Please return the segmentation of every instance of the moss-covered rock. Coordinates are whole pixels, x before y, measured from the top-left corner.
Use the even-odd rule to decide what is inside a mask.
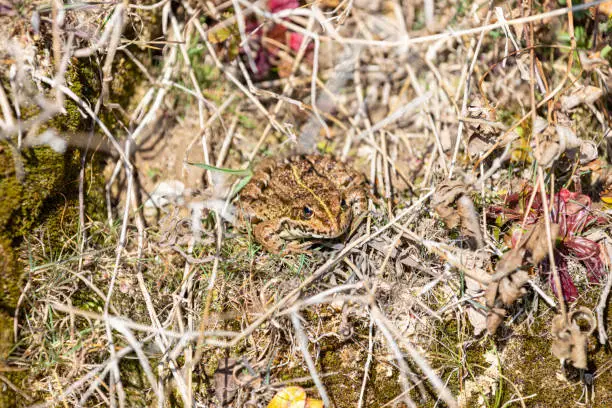
[[[5,239],[0,238],[0,362],[6,359],[10,350],[12,339],[12,320],[11,316],[19,294],[19,282],[15,278],[15,270],[14,255],[9,241]]]
[[[24,149],[18,153],[14,145],[4,141],[0,143],[0,367],[6,362],[13,347],[13,318],[23,283],[23,272],[31,253],[41,252],[41,248],[33,248],[30,236],[38,231],[44,234],[45,254],[63,253],[66,245],[77,242],[79,213],[79,175],[84,152],[78,149],[69,148],[65,153],[58,153],[46,146]],[[67,86],[81,99],[93,106],[101,91],[99,69],[91,59],[71,59],[65,77]],[[98,154],[90,153],[85,162],[85,211],[88,219],[99,219],[105,215],[102,169],[105,160]],[[127,107],[134,92],[134,88],[140,79],[140,73],[131,61],[118,56],[109,101]],[[91,119],[84,116],[74,101],[66,98],[64,102],[65,113],[54,117],[40,125],[39,132],[52,127],[61,134],[89,130],[92,124]],[[122,118],[117,112],[103,108],[98,115],[110,130],[121,129],[119,122]],[[22,122],[35,117],[42,111],[37,105],[24,101],[20,107]],[[9,389],[3,389],[0,398],[0,406],[11,406],[16,397]],[[17,383],[17,379],[10,371],[7,377]]]

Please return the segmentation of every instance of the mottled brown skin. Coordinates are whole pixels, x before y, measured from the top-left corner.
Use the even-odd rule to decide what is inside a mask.
[[[238,205],[240,221],[251,221],[255,240],[271,253],[291,252],[301,252],[315,240],[334,239],[346,233],[354,222],[360,221],[360,217],[367,209],[366,181],[364,176],[330,156],[312,155],[299,155],[282,160],[266,159],[257,166],[251,179],[241,192]],[[306,242],[298,242],[294,240],[306,240]]]

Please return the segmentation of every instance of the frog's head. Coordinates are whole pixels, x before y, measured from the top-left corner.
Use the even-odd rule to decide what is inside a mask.
[[[335,238],[343,234],[349,229],[352,218],[352,210],[347,204],[345,199],[339,194],[327,195],[317,195],[308,200],[304,200],[292,206],[291,217],[291,221],[287,223],[288,235],[295,238]]]
[[[298,169],[294,168],[295,178],[300,190],[295,192],[290,203],[289,219],[286,220],[284,230],[281,234],[286,238],[335,238],[343,234],[349,229],[353,216],[351,207],[343,193],[331,182],[326,178],[320,177],[310,174],[298,174]]]

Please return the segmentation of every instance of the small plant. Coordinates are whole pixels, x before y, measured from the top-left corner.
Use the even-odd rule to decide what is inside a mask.
[[[604,265],[599,244],[581,235],[593,228],[606,223],[604,218],[593,215],[591,208],[592,201],[588,196],[562,188],[559,192],[555,194],[548,213],[551,224],[559,225],[559,231],[554,252],[556,265],[560,276],[563,294],[566,300],[572,301],[577,298],[578,292],[568,271],[568,259],[573,258],[579,261],[586,269],[588,279],[592,282],[598,282],[604,275]],[[545,213],[540,195],[536,193],[531,208],[527,207],[533,191],[532,187],[528,186],[521,193],[508,194],[505,198],[503,205],[490,207],[488,211],[498,217],[498,222],[517,221],[513,226],[511,236],[511,247],[516,246],[524,232],[519,223],[524,221],[524,227],[534,226],[541,220]],[[543,272],[548,274],[551,287],[555,290],[553,281],[549,269],[548,259],[541,263]]]
[[[252,64],[246,64],[252,77],[256,80],[262,80],[268,77],[275,71],[280,77],[286,77],[290,75],[293,63],[292,59],[281,56],[281,51],[297,53],[305,39],[302,34],[289,29],[283,24],[273,23],[263,24],[255,18],[247,18],[245,22],[245,32],[247,37],[248,47],[239,47],[240,39],[237,25],[210,30],[209,41],[218,44],[223,43],[230,61],[238,56],[252,58]],[[275,13],[300,7],[299,0],[268,0],[267,5],[268,11]],[[306,61],[312,61],[314,44],[309,44],[305,56]],[[249,50],[253,53],[247,56]]]

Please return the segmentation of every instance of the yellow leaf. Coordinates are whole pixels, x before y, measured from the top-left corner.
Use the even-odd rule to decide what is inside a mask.
[[[208,30],[208,40],[212,43],[214,44],[225,41],[232,34],[232,30],[231,27],[223,27],[217,28],[213,27],[209,32]]]
[[[612,191],[605,191],[601,193],[600,197],[603,202],[607,204],[612,204]]]
[[[304,390],[300,387],[296,386],[289,386],[280,390],[273,398],[268,405],[267,408],[305,408],[306,400],[306,394]]]
[[[306,401],[305,407],[303,408],[324,408],[323,401],[316,399],[307,398]]]

